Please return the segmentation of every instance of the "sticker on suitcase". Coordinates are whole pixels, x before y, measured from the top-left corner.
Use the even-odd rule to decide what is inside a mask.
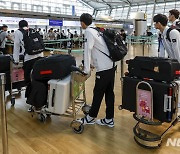
[[[24,70],[21,68],[14,68],[12,71],[12,80],[13,84],[15,82],[23,81],[24,79]]]
[[[137,92],[137,115],[141,117],[143,117],[148,119],[152,119],[152,107],[151,96],[151,92],[146,90],[138,89]]]

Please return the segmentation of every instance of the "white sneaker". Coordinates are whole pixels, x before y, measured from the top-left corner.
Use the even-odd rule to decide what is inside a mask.
[[[87,114],[84,118],[78,119],[78,120],[82,122],[83,125],[91,125],[95,124],[95,118],[91,117],[88,115]]]
[[[96,124],[103,126],[104,126],[104,125],[112,128],[113,126],[114,128],[114,120],[113,119],[109,119],[103,118],[105,119],[100,119],[96,120]]]

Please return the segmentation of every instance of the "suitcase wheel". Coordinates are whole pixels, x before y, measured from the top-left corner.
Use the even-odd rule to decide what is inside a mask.
[[[119,104],[118,109],[121,110],[123,109],[121,104],[120,106]]]
[[[85,104],[82,108],[82,110],[85,115],[89,114],[89,112],[91,108],[91,106],[86,104],[86,106]]]
[[[84,128],[84,126],[81,122],[73,120],[71,123],[71,126],[74,132],[78,134],[81,134],[83,132]]]
[[[44,123],[46,120],[46,116],[43,114],[39,114],[39,117],[38,117],[40,121]]]
[[[14,106],[15,104],[15,98],[13,96],[11,99],[11,106]]]

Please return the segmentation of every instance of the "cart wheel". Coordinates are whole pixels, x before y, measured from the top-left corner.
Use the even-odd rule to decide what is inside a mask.
[[[119,104],[118,109],[121,110],[123,109],[121,104],[120,106]]]
[[[11,106],[14,106],[15,104],[15,98],[11,98]]]
[[[73,131],[78,134],[81,134],[83,132],[84,128],[83,124],[82,123],[77,130],[77,128],[73,128]]]
[[[82,110],[85,115],[89,114],[89,112],[91,108],[91,106],[89,105],[84,105],[82,108]]]
[[[46,120],[46,119],[45,115],[41,114],[39,114],[39,119],[41,122],[45,122]]]

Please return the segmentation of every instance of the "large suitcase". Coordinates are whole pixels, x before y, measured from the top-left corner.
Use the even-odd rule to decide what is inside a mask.
[[[10,70],[10,56],[8,55],[0,55],[0,73],[4,73]]]
[[[37,108],[40,108],[44,106],[45,105],[47,105],[47,98],[48,90],[48,86],[47,82],[41,82],[33,80],[31,83],[31,85],[28,89],[28,93],[29,93],[26,103],[33,106]]]
[[[175,59],[164,58],[156,57],[144,57],[138,56],[128,61],[128,66],[129,76],[135,76],[139,78],[148,78],[160,81],[172,81],[176,78],[180,77],[180,63]]]
[[[35,62],[33,69],[32,76],[34,80],[46,80],[57,79],[61,79],[65,77],[71,73],[71,67],[72,65],[76,66],[76,62],[74,57],[70,55],[55,55],[51,56],[48,57],[44,58],[43,58]]]
[[[70,95],[70,86],[71,76],[69,76],[61,80],[49,80],[48,83],[49,90],[48,91],[48,106],[47,110],[50,112],[58,114],[64,114],[68,108],[71,104]]]
[[[177,85],[172,83],[154,82],[156,81],[150,80],[145,81],[147,82],[151,85],[153,92],[153,114],[154,118],[162,122],[171,122],[173,118],[173,116],[176,111],[177,104],[175,96],[176,92]],[[122,108],[128,110],[132,112],[136,112],[136,85],[142,80],[140,79],[128,77],[124,77],[123,80],[123,89],[122,104]],[[140,85],[139,88],[145,90],[149,90],[149,88],[148,87],[144,85]],[[170,88],[172,91],[172,96],[169,96]]]

